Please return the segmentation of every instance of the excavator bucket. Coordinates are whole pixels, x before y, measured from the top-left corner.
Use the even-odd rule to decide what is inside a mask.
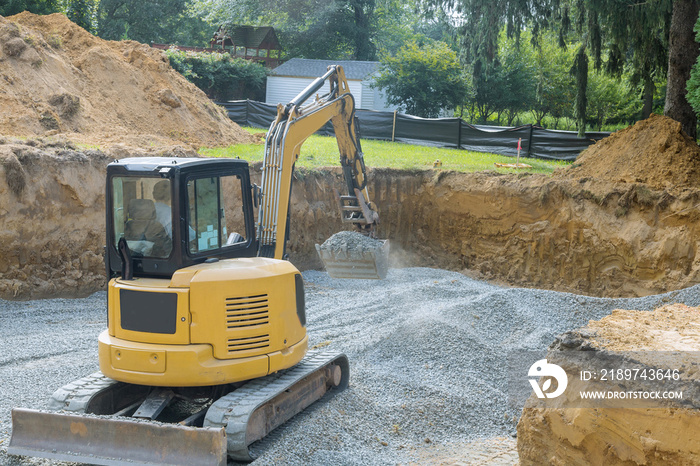
[[[317,252],[329,276],[336,278],[363,279],[385,279],[388,271],[389,253],[389,240],[378,240],[367,238],[358,233],[340,232],[332,237],[321,245],[316,245]],[[365,239],[357,240],[361,237]]]
[[[102,465],[192,465],[196,464],[227,465],[227,444],[226,435],[223,428],[188,427],[183,425],[146,422],[130,419],[118,419],[93,415],[80,415],[16,408],[12,412],[12,435],[7,451],[10,455],[38,456],[52,459]]]

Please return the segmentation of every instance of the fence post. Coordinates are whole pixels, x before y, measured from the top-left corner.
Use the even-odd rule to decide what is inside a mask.
[[[391,141],[394,142],[395,140],[396,119],[397,115],[397,110],[395,110],[393,116],[392,132],[392,136]]]
[[[248,99],[246,99],[246,111],[245,116],[246,126],[251,126],[249,122],[249,114],[250,100]]]
[[[458,129],[457,144],[457,149],[461,149],[461,144],[462,124],[462,120],[461,118],[457,118]]]
[[[526,154],[528,158],[530,157],[531,153],[531,147],[533,135],[533,125],[531,124],[529,124],[529,132],[527,148],[527,152]]]

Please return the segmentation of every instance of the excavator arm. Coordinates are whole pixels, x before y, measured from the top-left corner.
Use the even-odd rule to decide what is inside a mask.
[[[341,210],[343,222],[354,224],[358,230],[369,236],[373,236],[379,219],[378,214],[370,203],[366,183],[366,171],[355,119],[355,100],[351,93],[342,66],[330,66],[326,74],[318,78],[286,105],[278,105],[277,115],[266,136],[262,183],[262,197],[258,219],[259,256],[281,259],[285,256],[285,240],[288,233],[288,219],[290,206],[291,188],[294,165],[299,156],[301,148],[306,139],[330,121],[333,125],[338,145],[347,193],[343,195],[336,194]],[[317,94],[327,81],[330,85],[329,93],[321,96]]]

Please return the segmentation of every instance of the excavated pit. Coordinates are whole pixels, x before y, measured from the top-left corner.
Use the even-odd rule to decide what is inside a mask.
[[[383,169],[369,170],[369,191],[382,217],[378,236],[392,240],[392,267],[419,265],[460,271],[472,277],[528,287],[567,291],[598,296],[642,296],[689,287],[698,282],[698,190],[690,183],[665,187],[571,175],[587,166],[583,164],[553,176],[482,173],[467,174],[432,170],[411,172]],[[114,158],[137,155],[169,155],[173,149],[155,148],[140,150],[117,146],[104,150],[79,150],[68,141],[56,137],[27,140],[0,138],[0,298],[11,299],[88,295],[105,287],[102,257],[104,242],[104,177],[106,165]],[[601,460],[622,464],[698,460],[694,438],[681,435],[698,429],[697,410],[577,410],[567,408],[556,411],[523,410],[518,430],[518,451],[522,464],[579,461],[607,452]],[[320,263],[314,247],[343,228],[331,189],[342,184],[342,172],[336,168],[316,171],[297,170],[292,195],[292,216],[289,249],[292,262],[303,269],[318,268]],[[427,455],[466,457],[476,445],[469,443],[443,453],[432,450]],[[516,453],[511,441],[496,448],[497,455],[512,459]],[[685,314],[687,322],[696,323],[700,320],[697,310]],[[253,181],[260,183],[258,166],[252,169]],[[673,342],[686,336],[665,334]],[[175,154],[192,156],[194,152],[183,149]]]
[[[391,240],[391,266],[429,266],[461,271],[473,277],[515,285],[567,291],[598,296],[643,296],[697,284],[700,265],[697,249],[700,185],[700,148],[682,132],[678,122],[655,115],[590,147],[573,166],[551,176],[526,174],[460,173],[437,170],[411,171],[370,169],[368,189],[382,219],[376,237]],[[29,139],[0,138],[0,297],[14,299],[85,295],[105,287],[102,259],[104,240],[104,168],[110,159],[142,155],[193,156],[199,144],[212,146],[254,141],[252,137],[233,123],[196,88],[170,67],[161,52],[131,41],[105,41],[86,32],[60,15],[41,16],[24,13],[0,20],[0,60],[3,64],[0,82],[0,135],[22,136]],[[322,267],[314,246],[347,227],[340,222],[332,189],[343,186],[340,168],[312,171],[297,169],[292,194],[292,220],[288,249],[292,262],[302,269]],[[75,143],[98,145],[102,150],[79,150]],[[260,182],[258,166],[252,168],[253,182]]]
[[[700,282],[697,238],[700,232],[700,148],[682,132],[678,123],[655,115],[590,147],[573,165],[550,176],[540,175],[370,169],[368,190],[382,218],[377,237],[391,239],[391,267],[425,266],[452,270],[496,283],[606,297],[645,296],[689,287]],[[103,260],[105,167],[114,158],[144,155],[194,156],[199,145],[218,146],[254,141],[200,92],[168,66],[163,54],[139,43],[101,41],[58,15],[40,16],[25,13],[0,20],[0,136],[0,174],[0,298],[17,300],[87,296],[106,287]],[[594,458],[614,464],[698,463],[699,450],[692,435],[699,428],[696,410],[643,411],[578,410],[524,411],[518,429],[518,450],[522,464],[565,464]],[[340,168],[310,171],[297,168],[293,188],[289,250],[291,262],[305,270],[322,267],[314,247],[345,227],[340,221],[333,190],[344,183]],[[628,333],[640,323],[663,334],[657,348],[674,348],[677,342],[698,344],[686,330],[699,322],[698,309],[683,310],[684,327],[656,328],[650,313],[614,313],[607,323],[621,326],[614,338],[593,321],[585,332],[604,339],[603,351],[615,355],[616,345],[644,339],[649,332]],[[320,346],[329,344],[334,325],[313,336]],[[321,294],[326,293],[325,277],[309,271]],[[512,441],[500,439],[505,445],[507,461],[513,460]],[[423,286],[443,297],[437,279]],[[365,362],[359,373],[375,374],[373,362]],[[430,451],[424,459],[435,463],[446,458]],[[91,314],[90,321],[96,332],[104,324]],[[482,447],[470,442],[457,456]],[[260,184],[258,165],[252,168],[253,182]],[[556,315],[557,326],[569,321],[568,316]],[[368,381],[369,393],[383,381]],[[446,409],[442,404],[435,409],[436,417]],[[420,274],[420,270],[406,269],[404,274]],[[504,306],[498,299],[489,309]],[[95,343],[91,335],[82,346]]]
[[[639,183],[624,183],[588,178],[520,174],[470,173],[369,169],[369,191],[382,217],[377,236],[391,241],[391,267],[419,265],[461,271],[475,278],[522,286],[558,290],[598,296],[643,296],[687,287],[699,282],[700,264],[696,238],[700,237],[700,191],[694,187],[664,191]],[[104,169],[111,159],[130,155],[169,154],[168,149],[137,150],[114,147],[104,151],[93,150],[81,151],[59,139],[19,141],[4,137],[0,144],[0,297],[12,299],[86,295],[105,287],[102,259],[104,241]],[[298,169],[293,187],[291,231],[288,245],[291,261],[303,270],[322,267],[314,247],[345,228],[340,220],[332,190],[343,183],[340,168],[310,171]],[[253,182],[259,183],[257,166],[252,168]]]

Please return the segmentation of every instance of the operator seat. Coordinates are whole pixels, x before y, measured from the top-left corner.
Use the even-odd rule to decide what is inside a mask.
[[[172,241],[166,232],[164,227],[156,218],[156,210],[154,201],[149,199],[132,199],[129,203],[128,212],[129,216],[125,226],[124,236],[127,241],[146,241],[154,244],[149,253],[143,254],[153,257],[165,258],[169,256],[172,249]]]

